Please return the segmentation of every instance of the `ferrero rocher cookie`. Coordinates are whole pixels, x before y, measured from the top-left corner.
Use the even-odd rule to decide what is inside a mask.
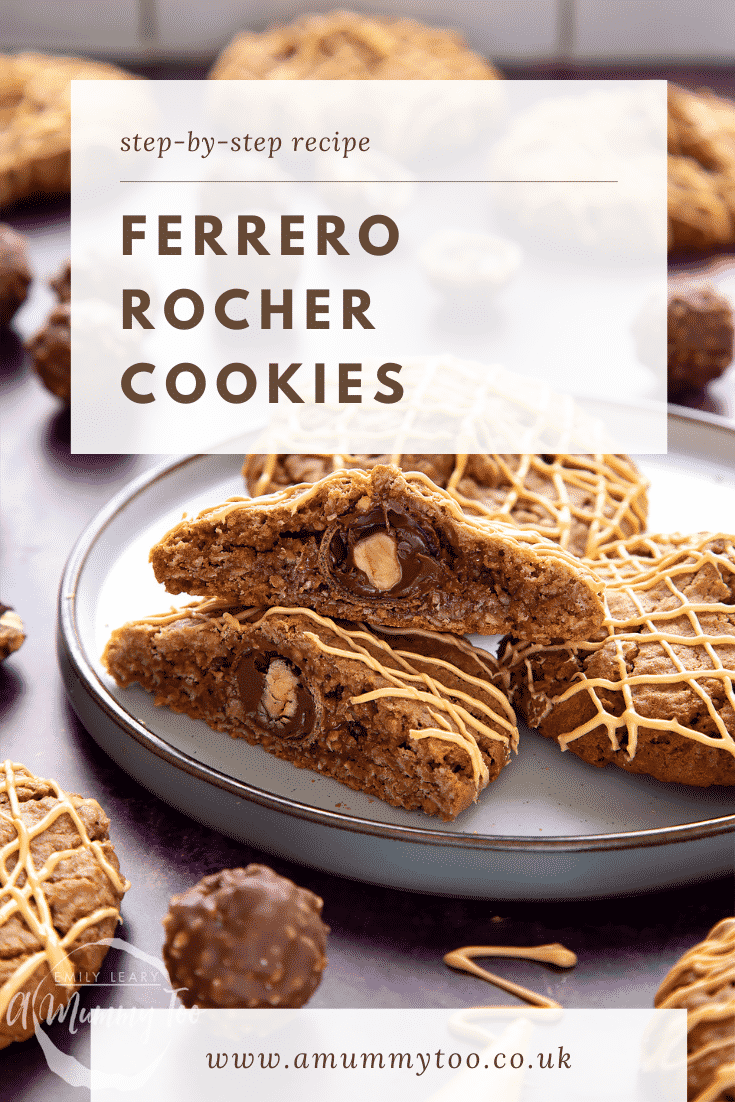
[[[678,287],[668,295],[668,393],[670,398],[676,398],[688,389],[699,389],[721,376],[733,360],[733,316],[730,301],[710,286]]]
[[[0,326],[7,325],[26,298],[27,290],[31,277],[25,242],[22,236],[7,225],[0,223]]]
[[[383,80],[494,79],[500,75],[488,62],[470,50],[455,32],[427,27],[410,19],[372,16],[345,11],[333,11],[328,13],[306,15],[287,26],[273,28],[261,34],[245,32],[237,36],[221,54],[210,74],[211,79],[231,80],[236,79]]]
[[[70,190],[70,156],[71,80],[111,80],[132,79],[130,75],[114,66],[83,59],[26,53],[17,55],[0,55],[0,208],[33,195],[49,195],[65,193]]]
[[[735,104],[706,91],[697,93],[669,84],[668,93],[668,189],[669,247],[704,249],[735,242]]]
[[[123,688],[136,681],[154,695],[154,702],[208,723],[213,728],[261,746],[272,754],[408,810],[419,809],[449,821],[470,805],[507,763],[517,742],[514,714],[503,693],[489,682],[488,656],[462,640],[428,631],[372,632],[364,626],[334,621],[305,608],[244,609],[240,606],[225,607],[216,600],[127,624],[113,633],[102,659],[109,672]]]
[[[96,800],[65,793],[56,782],[35,777],[24,766],[5,761],[0,767],[0,1048],[32,1036],[36,1023],[49,1020],[99,970],[118,922],[121,898],[129,885],[120,874],[118,861],[108,835],[109,821]]]
[[[11,607],[0,602],[0,662],[20,648],[25,639],[25,635],[22,621],[20,617]]]
[[[735,784],[735,536],[706,534],[691,536],[647,536],[612,544],[588,562],[605,585],[606,620],[602,628],[582,643],[559,642],[547,647],[508,640],[500,650],[501,683],[529,725],[596,767],[612,763],[629,772],[648,774],[661,780],[701,786]]]
[[[421,627],[443,632],[492,634],[511,631],[523,638],[541,640],[583,638],[602,623],[601,584],[585,565],[536,533],[479,517],[468,517],[453,498],[424,475],[386,465],[364,470],[336,471],[315,483],[255,499],[234,498],[174,527],[149,553],[157,579],[171,592],[213,596],[258,607],[304,605],[330,616],[396,627]]]
[[[245,868],[229,869],[207,876],[182,895],[174,896],[163,922],[166,933],[163,955],[173,987],[186,1007],[216,1008],[297,1008],[303,1006],[318,987],[328,960],[325,955],[328,928],[321,919],[323,901],[312,892],[279,875],[266,866],[251,864]]]
[[[655,1006],[660,1009],[686,1009],[688,1030],[687,1059],[687,1097],[690,1102],[733,1102],[735,1098],[735,918],[729,917],[717,923],[704,940],[684,954],[662,982],[655,999]]]
[[[625,455],[572,455],[432,454],[380,456],[376,455],[319,454],[315,455],[254,454],[247,456],[242,470],[250,494],[258,495],[303,482],[313,482],[334,470],[356,468],[369,469],[380,463],[393,462],[405,471],[421,471],[457,500],[467,514],[507,522],[526,530],[536,530],[576,556],[588,555],[606,543],[632,536],[645,530],[647,514],[647,482]]]

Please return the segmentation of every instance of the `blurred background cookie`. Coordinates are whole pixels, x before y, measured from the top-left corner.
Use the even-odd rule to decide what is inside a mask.
[[[707,91],[693,92],[669,83],[668,92],[668,165],[669,249],[688,248],[704,249],[735,242],[735,103]]]
[[[33,195],[63,194],[70,190],[70,156],[71,80],[110,80],[133,79],[130,75],[115,66],[85,59],[25,53],[13,56],[0,54],[0,208]]]
[[[307,15],[286,26],[275,27],[261,34],[246,32],[238,35],[220,55],[209,75],[211,79],[279,79],[404,80],[453,79],[457,80],[496,79],[501,75],[491,64],[468,48],[456,32],[428,27],[409,19],[371,16],[347,11],[334,11],[329,13]]]

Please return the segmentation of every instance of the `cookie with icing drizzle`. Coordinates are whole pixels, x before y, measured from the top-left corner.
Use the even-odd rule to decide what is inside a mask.
[[[508,640],[501,647],[499,680],[530,725],[596,767],[611,762],[630,772],[649,774],[659,779],[701,786],[735,784],[735,536],[703,533],[695,536],[646,536],[610,545],[588,562],[605,585],[606,623],[584,643],[543,646]]]
[[[518,742],[514,714],[504,694],[490,683],[488,656],[465,641],[427,631],[373,632],[364,626],[334,621],[305,608],[242,609],[213,600],[127,624],[113,633],[102,658],[109,672],[123,688],[136,681],[154,695],[155,703],[204,721],[211,727],[260,746],[277,756],[397,806],[450,820],[470,805],[507,763]]]
[[[118,924],[121,898],[130,885],[120,873],[118,860],[108,837],[109,821],[97,801],[64,792],[55,781],[37,778],[23,766],[6,761],[0,767],[0,1048],[31,1037],[38,1022],[50,1020],[99,969]]]
[[[655,998],[655,1006],[660,1009],[686,1009],[688,1034],[687,1055],[687,1096],[690,1102],[731,1102],[735,1097],[735,917],[728,917],[717,923],[704,940],[685,953],[664,979]]]
[[[261,499],[234,498],[174,527],[150,552],[156,578],[171,592],[212,596],[257,607],[280,605],[306,606],[329,616],[394,627],[419,627],[444,632],[493,634],[511,631],[524,638],[540,640],[583,638],[602,623],[601,583],[588,568],[539,534],[464,513],[457,501],[423,474],[381,465],[369,470],[334,471],[314,484],[289,488]]]
[[[369,469],[380,463],[393,463],[405,471],[420,471],[453,496],[467,514],[510,523],[522,529],[537,531],[576,556],[588,555],[604,544],[635,535],[645,530],[647,515],[647,482],[627,455],[511,454],[411,454],[377,455],[315,454],[311,455],[253,454],[247,456],[242,470],[250,494],[261,495],[302,482],[314,482],[334,470],[358,468]]]

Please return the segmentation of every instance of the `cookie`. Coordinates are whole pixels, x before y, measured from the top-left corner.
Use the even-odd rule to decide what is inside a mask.
[[[36,334],[27,344],[27,348],[31,355],[34,369],[46,388],[53,394],[65,402],[69,402],[71,397],[71,345],[70,302],[61,302],[52,310],[45,327]]]
[[[24,767],[7,761],[0,768],[0,1048],[32,1036],[36,1022],[49,1020],[100,968],[119,920],[120,901],[129,884],[119,873],[119,864],[108,836],[109,821],[97,801],[64,792],[56,782],[37,778]]]
[[[668,92],[668,197],[669,248],[704,249],[735,242],[735,104],[708,91],[696,93],[669,83]]]
[[[704,940],[685,953],[664,979],[655,997],[655,1006],[660,1009],[685,1009],[687,1013],[688,1041],[687,1070],[687,1098],[692,1102],[735,1102],[735,918],[729,917],[717,923]]]
[[[0,54],[0,208],[33,195],[50,195],[68,193],[71,185],[70,158],[71,80],[118,80],[135,78],[114,66],[82,59],[26,53],[13,56]]]
[[[500,74],[486,61],[467,47],[458,35],[450,31],[431,28],[409,19],[370,16],[346,11],[333,11],[328,13],[307,15],[286,26],[276,27],[260,34],[246,32],[237,36],[220,55],[210,74],[211,79],[348,80],[420,80],[453,79],[457,80],[496,79]]]
[[[369,471],[336,471],[310,486],[299,486],[259,499],[234,498],[174,527],[149,553],[156,577],[171,592],[213,596],[258,607],[305,605],[330,616],[396,627],[421,627],[445,632],[494,634],[508,631],[536,640],[582,638],[602,622],[601,585],[584,565],[536,533],[464,514],[454,499],[421,473],[404,474],[395,466],[378,466]]]
[[[576,556],[588,555],[607,543],[644,532],[647,518],[647,482],[625,455],[517,455],[485,454],[463,455],[437,454],[380,456],[358,455],[252,455],[246,456],[243,472],[249,492],[255,496],[301,482],[313,482],[335,469],[360,467],[367,469],[381,462],[395,463],[405,470],[421,471],[453,496],[467,514],[511,523],[521,529],[538,532]]]
[[[661,780],[700,786],[735,784],[735,536],[706,534],[691,536],[645,536],[604,548],[590,564],[605,584],[606,621],[602,629],[578,645],[560,643],[547,647],[509,641],[500,649],[501,683],[531,727],[597,767],[612,763],[630,772],[648,774]]]
[[[318,987],[328,961],[325,954],[328,928],[321,920],[323,901],[312,892],[302,888],[263,865],[251,864],[245,868],[229,869],[207,876],[182,895],[174,896],[163,922],[166,934],[163,955],[172,986],[186,1008],[297,1008],[303,1006]]]
[[[710,286],[675,289],[668,297],[668,391],[670,400],[690,389],[700,389],[721,376],[733,360],[733,316],[730,302]]]
[[[0,662],[20,648],[25,639],[25,635],[22,620],[11,606],[7,606],[0,602]]]
[[[7,225],[0,223],[0,326],[7,325],[26,298],[31,276],[25,242],[22,236]]]
[[[400,807],[452,819],[469,805],[506,764],[518,741],[513,712],[502,692],[490,684],[486,655],[460,640],[430,632],[393,633],[382,637],[363,626],[333,621],[305,608],[276,608],[254,611],[211,601],[128,624],[114,632],[102,657],[108,671],[123,688],[136,681],[154,695],[155,703],[204,721],[212,728],[258,745],[274,755]]]

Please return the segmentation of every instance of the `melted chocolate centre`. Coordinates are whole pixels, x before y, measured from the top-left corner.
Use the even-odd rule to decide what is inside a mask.
[[[305,736],[313,729],[315,718],[314,701],[308,689],[304,687],[300,670],[295,664],[265,645],[253,641],[250,650],[243,655],[237,667],[236,674],[240,698],[244,706],[247,718],[257,728],[283,738],[291,739]]]
[[[422,528],[401,506],[388,503],[361,515],[349,515],[340,519],[341,530],[334,531],[328,551],[329,571],[338,582],[357,596],[370,597],[400,597],[427,592],[435,587],[442,575],[438,560],[441,549],[435,533],[429,528]],[[366,573],[357,566],[355,560],[355,547],[380,531],[388,533],[394,541],[396,558],[401,572],[400,579],[387,590],[376,587]]]

